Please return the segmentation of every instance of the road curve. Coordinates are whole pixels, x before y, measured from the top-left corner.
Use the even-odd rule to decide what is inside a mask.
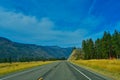
[[[43,78],[43,80],[112,80],[110,79],[105,77],[98,74],[96,74],[85,69],[71,63],[66,61],[61,61],[63,62],[56,62],[49,64],[37,67],[24,71],[14,73],[1,77],[0,76],[0,80],[40,80],[38,79]]]

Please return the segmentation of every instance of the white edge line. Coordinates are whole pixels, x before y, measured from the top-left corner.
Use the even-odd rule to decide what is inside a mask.
[[[89,80],[93,80],[87,76],[82,72],[75,67],[71,64],[71,68],[72,67],[77,71],[84,76]]]
[[[91,70],[85,68],[86,70],[96,75],[102,77],[106,80],[113,80],[111,79],[110,78],[103,75],[99,73],[91,71]],[[70,61],[70,63],[75,65],[79,67],[82,67],[78,65],[76,65],[78,64],[72,63]],[[98,78],[99,78],[100,77],[98,77]]]

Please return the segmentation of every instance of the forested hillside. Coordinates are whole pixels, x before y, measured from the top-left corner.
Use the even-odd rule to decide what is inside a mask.
[[[5,62],[20,61],[33,61],[40,60],[44,60],[49,59],[47,60],[59,59],[63,59],[68,58],[68,57],[70,54],[72,50],[72,48],[63,48],[56,46],[43,46],[31,44],[27,44],[17,43],[10,40],[6,38],[0,37],[0,62]]]

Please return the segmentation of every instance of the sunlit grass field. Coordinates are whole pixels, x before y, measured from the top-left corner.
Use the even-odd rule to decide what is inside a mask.
[[[78,65],[82,65],[82,66],[95,71],[110,77],[114,80],[120,80],[120,60],[74,60],[76,61],[71,61],[74,63]]]
[[[45,64],[52,63],[52,61],[44,61],[46,62],[41,61],[38,61],[34,62],[23,62],[9,63],[0,63],[0,75],[5,75],[5,74],[13,72],[22,70],[30,68],[37,66],[40,66]]]

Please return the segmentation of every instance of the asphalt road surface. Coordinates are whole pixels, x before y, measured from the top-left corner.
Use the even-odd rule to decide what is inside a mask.
[[[56,62],[49,64],[37,67],[27,70],[19,72],[14,73],[1,77],[0,76],[0,80],[40,80],[38,79],[43,78],[43,80],[112,80],[103,76],[87,70],[71,63],[66,61],[61,61],[63,62]]]

